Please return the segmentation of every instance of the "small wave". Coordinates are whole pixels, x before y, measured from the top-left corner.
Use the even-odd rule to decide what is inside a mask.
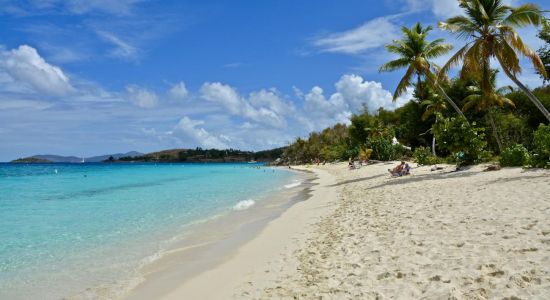
[[[255,204],[255,202],[256,201],[248,199],[250,200],[244,200],[239,202],[235,205],[233,207],[234,210],[245,210],[249,208]]]
[[[300,181],[298,181],[293,183],[285,185],[283,186],[287,189],[290,189],[298,186],[301,185],[302,182]]]

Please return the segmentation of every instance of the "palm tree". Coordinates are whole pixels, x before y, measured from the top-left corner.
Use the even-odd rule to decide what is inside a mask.
[[[421,118],[424,121],[428,119],[431,116],[446,110],[447,108],[445,101],[436,94],[430,91],[428,91],[426,99],[422,100],[420,103],[421,106],[425,106],[425,110]],[[436,142],[435,136],[432,135],[432,152],[433,156],[436,156],[436,152],[435,148]],[[432,130],[430,129],[428,132]]]
[[[435,74],[439,68],[434,64],[429,61],[452,50],[452,45],[443,43],[443,39],[437,39],[431,42],[426,41],[427,34],[434,28],[430,26],[423,28],[421,24],[417,23],[412,28],[402,27],[403,36],[403,40],[394,40],[391,44],[386,45],[386,49],[392,53],[398,54],[400,57],[381,66],[379,72],[388,71],[394,71],[403,68],[407,68],[405,74],[399,83],[394,94],[393,99],[397,99],[411,84],[412,79],[416,74],[417,80],[417,88],[422,91],[422,77],[435,88],[437,88],[440,92],[459,115],[465,118],[462,112],[458,107],[437,82]]]
[[[467,44],[454,54],[440,71],[439,75],[444,75],[452,66],[462,62],[462,75],[476,76],[482,90],[491,93],[490,74],[491,70],[490,63],[491,58],[496,58],[505,74],[521,89],[550,122],[550,114],[540,101],[534,96],[530,90],[517,79],[517,75],[522,72],[517,53],[530,59],[536,70],[546,78],[547,74],[538,55],[525,44],[515,30],[515,27],[521,27],[529,25],[537,26],[544,22],[544,16],[539,7],[533,4],[526,4],[516,7],[504,6],[500,0],[459,0],[461,8],[465,10],[466,16],[459,16],[453,17],[444,22],[439,22],[439,27],[455,34],[460,38],[468,40]]]
[[[505,86],[495,90],[496,82],[497,70],[491,70],[489,81],[490,85],[490,91],[485,91],[481,88],[481,84],[477,82],[473,85],[467,87],[469,95],[464,99],[464,103],[462,110],[465,111],[472,109],[479,111],[487,111],[486,117],[492,128],[493,134],[498,146],[500,153],[503,147],[494,120],[494,107],[507,105],[515,107],[514,102],[504,95],[512,91],[512,86]]]
[[[424,112],[421,118],[424,121],[430,117],[431,115],[435,115],[437,112],[441,112],[447,109],[447,106],[445,102],[440,98],[437,95],[433,96],[428,99],[423,100],[420,103],[421,106],[425,106],[426,107]]]

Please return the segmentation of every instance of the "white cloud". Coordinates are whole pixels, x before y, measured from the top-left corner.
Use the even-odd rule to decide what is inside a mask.
[[[46,102],[40,101],[20,99],[13,99],[8,98],[4,99],[0,99],[0,110],[6,110],[10,109],[14,110],[27,109],[42,110],[51,107],[51,104]]]
[[[104,31],[97,31],[97,34],[105,41],[116,47],[111,50],[109,54],[114,57],[122,58],[131,60],[137,58],[139,54],[139,49],[131,45],[127,42],[118,37],[111,33]]]
[[[59,12],[75,14],[97,13],[101,13],[119,15],[127,15],[131,14],[133,6],[145,0],[119,0],[115,1],[109,0],[31,0],[27,1],[11,0],[2,1],[2,7],[0,8],[0,12],[4,12],[19,15],[27,15],[36,13],[53,12],[51,13]]]
[[[185,84],[183,81],[180,82],[172,86],[168,92],[168,97],[175,100],[182,100],[186,99],[189,93]]]
[[[339,81],[335,85],[337,91],[348,104],[352,111],[355,112],[361,110],[364,105],[372,112],[376,111],[380,107],[391,110],[402,106],[412,98],[410,90],[399,98],[398,97],[394,103],[392,93],[387,90],[385,90],[380,82],[370,81],[365,81],[361,76],[350,74],[342,76]]]
[[[373,81],[365,81],[361,76],[350,74],[342,76],[339,81],[335,83],[336,92],[325,98],[323,89],[317,86],[313,87],[309,93],[305,94],[304,98],[305,102],[303,115],[299,116],[299,121],[308,126],[310,130],[319,130],[337,123],[349,124],[349,119],[353,113],[359,113],[366,106],[371,113],[375,113],[380,107],[390,110],[400,107],[412,99],[412,89],[408,89],[406,93],[394,101],[392,99],[392,94],[383,88],[381,83]]]
[[[346,31],[337,33],[333,33],[319,38],[314,41],[314,45],[320,48],[324,51],[352,54],[357,54],[372,49],[380,47],[399,37],[399,27],[394,24],[391,21],[394,16],[387,16],[373,19],[356,28]]]
[[[409,10],[416,11],[430,10],[436,17],[443,18],[448,18],[464,14],[464,12],[459,6],[459,1],[455,0],[406,0],[407,5]],[[505,0],[501,1],[506,5],[514,5],[516,1],[514,0]]]
[[[283,102],[275,92],[262,90],[251,94],[248,100],[238,94],[238,93],[233,87],[217,82],[211,83],[205,82],[200,89],[201,97],[206,100],[220,105],[231,114],[243,117],[254,121],[260,123],[275,127],[284,127],[286,124],[284,116],[277,113],[282,111]]]
[[[128,85],[126,87],[127,97],[136,105],[143,108],[152,108],[158,105],[158,97],[155,92],[144,88],[142,88],[136,85]]]
[[[49,95],[60,96],[76,91],[71,84],[68,76],[58,67],[50,64],[43,59],[34,48],[26,45],[22,45],[17,48],[9,51],[2,51],[0,54],[0,68],[4,71],[18,83],[25,85],[37,92],[44,93]]]
[[[188,142],[192,143],[193,146],[198,145],[205,148],[213,148],[224,149],[229,148],[227,144],[222,140],[226,141],[231,140],[227,137],[222,135],[216,136],[210,133],[202,127],[199,126],[204,124],[204,121],[197,120],[193,120],[185,116],[178,123],[173,129],[172,134],[176,137]]]
[[[249,98],[250,103],[255,107],[267,107],[272,111],[279,115],[290,114],[294,109],[290,104],[286,102],[279,96],[279,92],[275,89],[266,90],[262,89],[263,90],[252,92],[250,93]]]
[[[140,2],[143,2],[143,0],[119,0],[115,1],[109,0],[70,0],[68,1],[60,1],[61,3],[65,2],[66,8],[71,12],[77,14],[82,14],[97,11],[112,14],[121,15],[125,15],[130,14],[132,9],[134,5]]]
[[[458,15],[462,13],[462,11],[457,0],[406,0],[409,9],[415,11],[429,10],[437,17],[446,18]]]
[[[341,95],[337,93],[331,95],[328,100],[324,95],[322,88],[316,86],[311,89],[311,91],[304,96],[305,102],[303,115],[299,116],[299,120],[307,126],[311,130],[319,130],[326,127],[331,126],[337,123],[343,123],[348,124],[352,114]]]
[[[244,63],[238,62],[234,62],[232,63],[224,64],[223,67],[226,68],[238,68],[244,65],[242,64]]]

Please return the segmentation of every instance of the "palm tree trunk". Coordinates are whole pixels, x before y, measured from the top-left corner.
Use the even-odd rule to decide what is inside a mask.
[[[436,143],[436,139],[435,136],[433,136],[432,141],[432,153],[434,157],[438,155],[436,155],[435,147]]]
[[[494,121],[492,108],[490,109],[486,115],[488,120],[491,125],[494,137],[496,141],[498,146],[499,152],[500,154],[502,151],[502,143],[498,134],[496,126]]]
[[[463,113],[450,97],[448,96],[442,87],[433,80],[430,76],[426,76],[432,85],[433,86],[437,87],[443,96],[447,101],[453,108],[462,118],[466,119],[465,115]]]
[[[437,85],[439,89],[440,90],[444,97],[453,108],[462,118],[466,119],[465,115],[463,113],[450,97],[446,94],[444,90],[441,86]]]
[[[550,123],[550,113],[544,106],[536,96],[524,85],[506,68],[502,66],[504,65],[498,56],[497,57],[497,58],[505,74],[524,92],[530,100],[541,112],[547,119]]]

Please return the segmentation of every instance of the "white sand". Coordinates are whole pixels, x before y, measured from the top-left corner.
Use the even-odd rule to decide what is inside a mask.
[[[481,166],[455,173],[448,173],[452,168],[430,173],[429,167],[413,168],[413,175],[399,178],[390,178],[387,172],[389,164],[378,164],[351,171],[344,164],[311,167],[319,177],[319,185],[314,188],[311,198],[293,206],[280,217],[274,220],[255,238],[241,247],[236,254],[214,268],[184,282],[175,289],[157,294],[167,299],[267,299],[271,298],[336,299],[371,299],[380,298],[419,299],[550,299],[550,171],[509,168],[492,172],[481,172]]]

